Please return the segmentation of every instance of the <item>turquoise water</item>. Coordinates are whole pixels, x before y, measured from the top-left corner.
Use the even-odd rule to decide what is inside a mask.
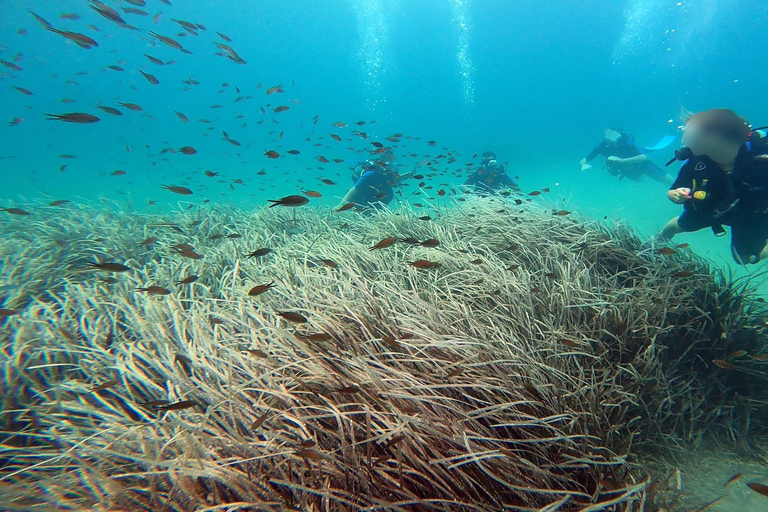
[[[762,32],[768,10],[764,2],[727,0],[548,3],[543,2],[394,0],[262,2],[152,0],[108,3],[135,30],[106,19],[82,1],[37,1],[0,3],[3,16],[0,44],[0,99],[7,124],[0,125],[0,163],[3,177],[2,204],[26,208],[40,215],[58,214],[35,206],[63,198],[84,203],[113,200],[141,211],[177,207],[192,208],[204,201],[253,208],[304,189],[323,193],[313,204],[335,206],[350,184],[350,166],[369,156],[372,141],[403,133],[394,151],[407,170],[441,155],[456,157],[454,164],[439,159],[428,182],[437,189],[463,182],[473,155],[492,148],[527,192],[549,186],[554,192],[536,199],[589,216],[625,222],[648,236],[681,210],[667,201],[663,184],[620,182],[606,173],[598,159],[592,171],[581,173],[577,162],[601,139],[604,127],[617,124],[648,146],[665,135],[677,135],[682,109],[732,108],[756,124],[768,124],[768,103],[760,101],[768,79],[759,65],[766,53]],[[731,265],[728,242],[705,231],[678,239],[718,264]],[[86,50],[59,34],[45,30],[30,10],[59,29],[92,37],[99,45]],[[46,120],[46,113],[86,112],[101,118],[92,125]],[[240,65],[220,54],[216,42],[229,45],[246,63]],[[194,190],[193,196],[178,196],[160,188],[162,184],[182,185]],[[192,53],[184,53],[159,41],[150,31],[175,39]],[[659,164],[669,159],[675,145],[652,155]],[[205,26],[190,33],[175,19]],[[102,112],[96,104],[120,109],[122,116]],[[143,110],[135,113],[118,102],[139,104]],[[266,94],[268,87],[283,84],[283,93]],[[184,145],[196,148],[194,156],[177,152]],[[415,183],[409,184],[402,199],[412,199]],[[266,158],[264,150],[278,150],[280,159]],[[153,75],[160,82],[154,86],[139,71]],[[223,131],[241,146],[222,140]],[[336,185],[323,185],[317,178],[331,179]],[[152,63],[145,54],[165,64]]]

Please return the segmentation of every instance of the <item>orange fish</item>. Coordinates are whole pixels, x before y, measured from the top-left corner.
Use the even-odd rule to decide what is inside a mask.
[[[418,269],[425,269],[438,268],[442,265],[439,263],[426,260],[418,260],[410,263],[408,263],[412,266]]]
[[[349,210],[355,207],[355,203],[354,202],[350,202],[342,206],[335,211],[340,212],[341,212]]]
[[[264,293],[275,286],[273,282],[269,282],[271,283],[254,286],[248,293],[249,296],[257,296]]]
[[[307,190],[309,191],[303,191],[303,193],[309,197],[315,198],[319,198],[323,195],[319,192],[311,190]]]
[[[279,157],[280,156],[278,152],[274,150],[265,150],[264,155],[271,159],[275,159]]]
[[[389,247],[398,240],[397,239],[396,237],[389,237],[380,241],[374,245],[369,248],[369,250],[374,250],[381,249]]]

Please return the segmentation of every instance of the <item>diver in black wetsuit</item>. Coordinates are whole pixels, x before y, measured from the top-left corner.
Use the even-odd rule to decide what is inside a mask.
[[[465,182],[464,186],[474,186],[476,192],[488,194],[503,189],[508,189],[519,190],[519,188],[512,178],[506,173],[508,165],[497,163],[495,152],[487,151],[481,155],[481,164]]]
[[[683,205],[684,210],[681,215],[670,220],[655,240],[661,242],[669,241],[676,233],[697,231],[710,226],[717,236],[726,235],[724,226],[731,226],[731,250],[734,260],[740,264],[753,264],[768,257],[768,145],[764,129],[751,130],[748,124],[730,109],[713,109],[695,114],[688,120],[682,140],[684,147],[676,151],[668,166],[676,160],[687,160],[667,194],[672,202]]]
[[[644,175],[666,184],[672,184],[673,178],[648,158],[645,150],[637,145],[632,137],[617,128],[612,127],[605,130],[605,137],[580,163],[582,172],[592,167],[589,162],[599,155],[605,156],[606,160],[605,165],[611,175],[616,176],[620,179],[627,178],[633,181],[640,181]]]

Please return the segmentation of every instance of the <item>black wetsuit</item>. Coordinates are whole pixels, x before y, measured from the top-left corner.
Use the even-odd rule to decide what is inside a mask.
[[[506,174],[506,166],[499,164],[492,164],[477,168],[473,174],[469,176],[465,184],[467,186],[475,185],[479,192],[490,193],[506,187],[516,189],[518,188],[513,179]]]
[[[684,203],[684,213],[678,217],[678,225],[684,231],[696,231],[710,226],[718,234],[724,233],[722,226],[730,226],[732,230],[732,247],[744,262],[749,262],[752,256],[756,262],[768,239],[768,157],[763,150],[757,150],[748,143],[741,147],[734,168],[730,173],[726,173],[719,164],[705,156],[692,157],[684,164],[670,190],[685,187],[691,189],[691,198]]]
[[[633,138],[623,133],[615,143],[604,138],[585,158],[588,162],[601,155],[606,158],[615,157],[624,159],[646,154],[646,151],[641,148],[635,143]],[[607,166],[610,174],[622,178],[627,178],[633,181],[639,181],[644,174],[655,180],[664,182],[667,178],[667,173],[650,160],[645,161],[637,164],[623,164],[612,165],[609,161]]]

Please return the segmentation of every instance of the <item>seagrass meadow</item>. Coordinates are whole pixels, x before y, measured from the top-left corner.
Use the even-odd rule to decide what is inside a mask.
[[[192,213],[140,214],[116,207],[67,205],[34,208],[28,217],[2,217],[2,357],[0,485],[5,510],[258,511],[309,510],[432,511],[619,511],[704,510],[700,497],[679,493],[658,468],[705,441],[747,451],[766,434],[766,305],[750,293],[748,281],[733,280],[683,248],[646,248],[626,227],[599,223],[504,198],[474,198],[423,221],[406,208],[363,215],[314,207],[237,209],[200,207]]]

